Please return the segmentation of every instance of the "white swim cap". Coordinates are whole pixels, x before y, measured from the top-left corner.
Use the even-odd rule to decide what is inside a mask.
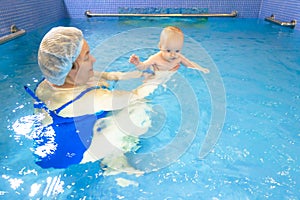
[[[47,80],[53,84],[58,85],[63,85],[65,81],[66,76],[71,71],[72,65],[75,61],[79,55],[81,51],[83,43],[83,36],[82,31],[76,28],[72,27],[55,27],[50,30],[44,37],[41,42],[38,53],[38,63],[41,70],[44,76]]]

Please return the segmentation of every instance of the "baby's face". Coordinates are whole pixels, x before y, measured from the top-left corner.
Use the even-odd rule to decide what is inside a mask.
[[[160,41],[160,46],[159,46],[162,53],[162,55],[163,59],[169,62],[173,61],[173,60],[177,59],[181,51],[183,44],[183,38],[178,38],[172,37],[174,38],[167,38],[163,41]]]

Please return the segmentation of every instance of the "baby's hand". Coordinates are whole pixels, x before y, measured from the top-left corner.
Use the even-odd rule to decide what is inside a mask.
[[[134,54],[132,54],[129,59],[129,62],[135,65],[138,65],[140,62],[139,57]]]
[[[201,71],[206,74],[210,72],[210,70],[206,68],[203,68]]]

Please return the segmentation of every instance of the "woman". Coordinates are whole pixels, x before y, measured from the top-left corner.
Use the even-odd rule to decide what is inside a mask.
[[[44,168],[52,167],[57,168],[64,168],[70,165],[75,164],[98,160],[104,158],[119,158],[124,152],[129,151],[136,147],[138,140],[137,136],[146,132],[151,123],[149,118],[146,113],[149,108],[147,105],[138,101],[152,92],[150,87],[135,90],[131,92],[123,91],[111,91],[105,87],[107,83],[102,79],[115,80],[134,78],[140,77],[142,73],[137,71],[125,73],[117,72],[103,73],[94,73],[93,66],[96,60],[90,53],[89,46],[84,38],[82,33],[79,29],[72,27],[57,27],[50,30],[43,38],[40,45],[38,55],[38,60],[39,66],[45,78],[42,82],[38,84],[34,93],[28,88],[25,89],[35,98],[37,111],[45,113],[44,125],[36,130],[36,146],[35,153],[38,157],[37,164]],[[108,111],[117,111],[113,113]]]

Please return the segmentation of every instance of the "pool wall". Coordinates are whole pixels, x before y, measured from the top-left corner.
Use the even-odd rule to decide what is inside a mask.
[[[10,29],[11,25],[15,24],[19,28],[24,30],[29,31],[56,21],[67,16],[66,8],[63,0],[49,0],[45,1],[35,0],[1,0],[0,13],[0,37],[10,33]]]
[[[75,18],[79,18],[83,17],[83,13],[87,10],[98,13],[118,13],[118,9],[123,7],[148,8],[194,8],[192,7],[201,8],[207,8],[209,13],[230,13],[234,10],[238,11],[240,17],[257,18],[261,4],[261,0],[238,0],[240,1],[232,0],[184,0],[141,0],[129,1],[131,0],[123,1],[113,0],[108,2],[104,1],[95,1],[91,0],[83,1],[65,0],[66,6],[70,17]]]
[[[10,26],[14,24],[19,28],[29,31],[41,26],[54,22],[62,18],[85,18],[84,12],[87,10],[97,13],[117,13],[119,9],[123,7],[136,8],[148,8],[152,7],[159,8],[203,8],[207,9],[209,13],[229,13],[234,10],[238,11],[238,17],[247,18],[264,18],[274,14],[276,18],[282,21],[290,21],[294,19],[298,20],[298,25],[296,25],[295,29],[300,30],[300,5],[299,0],[288,0],[284,1],[280,0],[208,0],[188,0],[184,1],[180,0],[137,0],[133,1],[127,0],[78,0],[47,0],[42,3],[38,0],[1,0],[0,17],[1,17],[0,28],[0,37],[9,33],[10,33]]]
[[[295,29],[300,30],[300,1],[298,0],[288,0],[284,1],[280,0],[262,0],[262,3],[260,11],[259,18],[263,18],[268,17],[274,14],[276,19],[280,19],[281,21],[285,21],[289,22],[292,20],[297,20],[297,24],[295,28]]]

